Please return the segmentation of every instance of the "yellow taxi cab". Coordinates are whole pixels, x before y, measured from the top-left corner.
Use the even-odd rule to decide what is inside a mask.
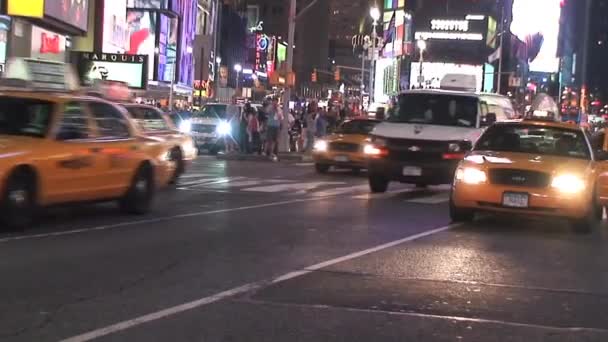
[[[66,203],[108,200],[118,200],[122,210],[129,213],[142,214],[148,211],[157,188],[168,183],[176,165],[170,161],[170,154],[160,139],[141,135],[129,119],[125,110],[108,101],[96,97],[82,96],[75,92],[78,82],[66,64],[32,59],[9,60],[0,91],[0,223],[10,227],[23,227],[31,223],[37,208]]]
[[[342,168],[349,168],[354,171],[358,171],[367,167],[367,158],[364,151],[370,133],[381,120],[365,118],[356,118],[342,123],[334,133],[322,139],[317,140],[314,145],[313,152],[313,158],[317,172],[322,173],[328,172],[331,167]]]
[[[166,114],[156,107],[144,104],[132,103],[120,103],[127,110],[139,127],[141,132],[146,135],[162,138],[167,144],[167,148],[170,152],[170,158],[176,165],[175,171],[171,178],[171,183],[176,183],[180,176],[185,172],[187,168],[198,155],[198,151],[187,127],[181,127],[180,131]]]
[[[451,218],[456,222],[472,220],[476,212],[497,212],[536,216],[551,216],[568,219],[578,229],[589,230],[602,219],[603,209],[608,203],[608,154],[604,149],[592,147],[590,135],[583,128],[570,124],[535,118],[514,122],[503,122],[494,124],[485,131],[476,143],[474,147],[459,164],[454,177],[449,205]]]

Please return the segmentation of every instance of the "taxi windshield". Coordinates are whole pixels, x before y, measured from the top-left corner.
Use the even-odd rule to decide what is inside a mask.
[[[492,125],[480,138],[474,149],[475,150],[526,153],[531,153],[539,155],[548,155],[566,157],[589,160],[591,156],[587,142],[582,132],[577,130],[564,128],[531,125],[511,124]]]
[[[418,124],[424,124],[448,126],[475,127],[477,123],[478,99],[472,96],[455,95],[436,93],[407,93],[399,95],[397,103],[398,108],[388,121]]]
[[[130,106],[125,106],[125,107],[139,126],[141,130],[148,132],[149,131],[159,131],[168,130],[169,128],[165,119],[161,113],[154,109],[144,107]]]
[[[365,135],[369,134],[378,123],[380,121],[366,120],[350,120],[352,121],[347,121],[342,124],[335,132],[341,134],[360,134]]]
[[[48,130],[53,110],[54,104],[51,102],[38,99],[33,99],[5,96],[0,96],[0,134],[11,135],[17,135],[39,137],[44,137]]]

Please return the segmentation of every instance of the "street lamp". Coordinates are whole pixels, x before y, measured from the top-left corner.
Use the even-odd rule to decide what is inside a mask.
[[[422,88],[423,76],[423,63],[424,59],[423,54],[427,47],[427,44],[425,40],[421,39],[420,38],[417,42],[417,46],[419,50],[420,57],[419,58],[419,74],[418,81],[420,88]]]
[[[219,76],[222,59],[220,56],[217,56],[215,60],[216,65],[215,74],[215,99],[217,100],[219,97],[219,93],[220,87],[219,80],[220,74]]]
[[[239,87],[239,83],[240,73],[242,71],[242,67],[241,64],[235,64],[234,66],[234,70],[235,70],[237,74],[236,79],[236,89],[238,92]]]
[[[373,20],[373,28],[371,37],[372,43],[372,63],[370,67],[370,80],[369,93],[370,103],[373,103],[374,97],[373,99],[374,93],[374,83],[376,63],[376,52],[377,30],[378,21],[381,14],[379,8],[375,6],[370,8],[370,15]]]

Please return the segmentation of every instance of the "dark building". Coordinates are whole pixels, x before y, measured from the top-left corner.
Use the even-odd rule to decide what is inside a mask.
[[[369,12],[371,6],[374,5],[374,1],[366,0],[330,0],[329,17],[329,57],[331,61],[335,61],[336,65],[341,65],[353,67],[357,67],[361,65],[360,58],[353,53],[352,37],[359,34],[370,35],[372,28],[372,22]],[[378,6],[383,5],[378,2]]]
[[[243,64],[246,60],[247,51],[246,46],[247,33],[246,24],[246,19],[234,7],[224,4],[221,10],[221,33],[219,41],[219,55],[221,58],[221,66],[219,72],[219,84],[222,88],[227,86],[231,88],[235,88],[237,74],[233,67],[237,64]]]
[[[597,93],[604,101],[608,101],[608,65],[606,61],[608,61],[608,0],[595,0],[592,2],[590,28],[588,68],[588,80],[589,88],[592,93]],[[583,29],[577,32],[582,35]],[[573,0],[568,0],[571,2],[576,2]]]

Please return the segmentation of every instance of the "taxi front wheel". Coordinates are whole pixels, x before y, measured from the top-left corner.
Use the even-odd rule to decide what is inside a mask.
[[[119,202],[121,211],[130,214],[141,215],[146,213],[149,211],[154,195],[155,190],[154,175],[152,167],[146,164],[141,166],[133,179],[128,191]]]
[[[467,209],[456,207],[451,198],[450,199],[449,208],[449,212],[451,220],[454,223],[467,222],[473,221],[475,215],[474,211]]]
[[[605,209],[594,200],[591,205],[589,210],[585,217],[573,221],[572,225],[575,231],[582,233],[590,233],[593,229],[599,225],[603,218],[603,209]]]

